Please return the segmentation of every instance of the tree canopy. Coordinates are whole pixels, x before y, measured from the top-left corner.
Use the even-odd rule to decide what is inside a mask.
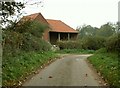
[[[109,37],[115,33],[115,29],[111,23],[106,23],[108,24],[105,24],[101,26],[99,31],[97,33],[98,36]]]
[[[77,28],[77,29],[79,32],[79,38],[81,39],[87,36],[94,36],[105,37],[109,37],[118,31],[117,26],[117,24],[113,24],[108,22],[109,23],[107,23],[103,25],[99,28],[95,27],[93,27],[90,25],[84,25],[82,26]]]
[[[10,1],[4,1],[4,0],[0,2],[1,9],[0,10],[1,24],[0,23],[1,28],[4,24],[4,27],[6,23],[9,24],[13,23],[11,22],[16,22],[17,18],[19,18],[19,15],[20,17],[23,13],[22,14],[21,10],[29,5],[33,5],[37,4],[37,5],[41,3],[41,0],[36,1],[38,2],[34,1],[33,2],[29,4],[29,1],[25,2],[26,1],[20,2],[18,2],[14,0]]]
[[[0,8],[1,20],[2,23],[6,23],[6,22],[10,21],[9,17],[17,14],[18,13],[20,13],[20,10],[24,8],[24,3],[18,2],[12,1],[14,2],[8,2],[2,1],[1,3],[0,1],[1,10]]]

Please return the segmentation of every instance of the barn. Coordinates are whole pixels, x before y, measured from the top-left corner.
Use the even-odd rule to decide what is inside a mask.
[[[60,20],[46,19],[43,17],[41,13],[37,13],[33,14],[26,16],[22,17],[25,18],[30,18],[30,19],[39,21],[40,23],[48,25],[50,27],[48,29],[44,31],[43,35],[43,39],[51,43],[52,44],[56,44],[57,41],[64,40],[66,41],[71,40],[76,40],[78,35],[78,31],[75,30]]]

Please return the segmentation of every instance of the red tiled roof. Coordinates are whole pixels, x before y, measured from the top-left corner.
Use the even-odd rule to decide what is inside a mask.
[[[33,20],[41,13],[36,13],[34,14],[33,14],[25,16],[23,17],[29,18]]]
[[[22,19],[26,18],[24,19],[28,18],[27,19],[35,20],[39,21],[39,22],[44,24],[48,24],[47,20],[43,17],[41,13],[35,13],[33,14],[22,17],[24,18]]]
[[[51,30],[49,31],[54,32],[61,32],[74,33],[78,33],[78,32],[69,26],[67,25],[63,22],[59,20],[55,20],[47,19],[48,20],[44,19],[44,18],[41,13],[34,13],[36,14],[32,14],[24,17],[25,18],[29,18],[33,20],[37,18],[39,14],[47,23],[48,23],[51,28]],[[42,21],[43,21],[43,20],[42,19]]]
[[[78,33],[78,32],[69,26],[67,25],[63,22],[59,20],[53,20],[47,19],[48,24],[49,23],[52,30],[49,31],[54,32],[65,32],[74,33]]]

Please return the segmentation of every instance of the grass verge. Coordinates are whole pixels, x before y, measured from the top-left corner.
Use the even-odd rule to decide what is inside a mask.
[[[96,51],[93,50],[89,50],[79,49],[64,49],[62,50],[56,51],[56,53],[67,54],[92,54]]]
[[[25,53],[27,52],[23,53],[25,52],[20,53],[20,55],[15,57],[7,57],[7,59],[5,58],[3,58],[2,69],[2,82],[3,86],[17,86],[21,84],[21,82],[19,81],[26,79],[26,77],[33,73],[37,69],[41,66],[46,63],[50,60],[55,58],[58,57],[57,54],[54,53],[50,51],[46,52],[43,52],[39,53],[33,52]]]
[[[102,76],[106,79],[109,84],[111,88],[120,88],[120,78],[119,74],[120,76],[119,72],[120,72],[119,66],[119,62],[118,53],[109,53],[105,50],[107,49],[102,48],[104,49],[101,49],[97,51],[96,52],[93,56],[89,57],[88,60],[92,63],[90,64],[94,64],[93,65],[97,70],[98,71],[100,72]]]

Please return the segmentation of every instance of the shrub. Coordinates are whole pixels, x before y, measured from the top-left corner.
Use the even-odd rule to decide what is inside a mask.
[[[27,51],[46,51],[50,50],[51,46],[50,44],[43,40],[32,35],[28,33],[26,33],[22,36],[24,37],[23,42],[21,49]]]
[[[43,36],[43,32],[48,28],[48,26],[39,22],[34,20],[34,21],[29,20],[23,21],[25,20],[21,21],[16,25],[15,26],[12,30],[14,29],[14,31],[21,33],[29,33],[33,35],[34,36],[41,38]]]
[[[95,37],[93,36],[87,36],[82,39],[78,41],[58,41],[57,44],[61,49],[82,49],[95,50],[102,48],[105,46],[105,38],[96,36]]]
[[[115,34],[107,39],[106,43],[106,47],[108,51],[116,51],[114,52],[119,51],[120,51],[120,33],[116,33],[118,34]]]
[[[3,47],[3,56],[7,55],[11,55],[9,56],[14,55],[18,53],[19,53],[21,44],[22,44],[23,37],[22,34],[12,31],[4,31],[3,34],[2,38],[3,37],[2,45]]]
[[[19,85],[19,82],[22,80],[26,79],[27,76],[30,75],[29,73],[35,72],[35,68],[36,69],[40,66],[41,66],[47,62],[47,61],[53,59],[51,58],[57,57],[57,55],[50,51],[49,51],[51,47],[50,43],[47,42],[41,38],[41,37],[43,33],[43,29],[45,29],[40,26],[40,25],[33,23],[35,25],[30,25],[22,23],[24,24],[20,25],[16,25],[9,27],[4,30],[3,29],[2,37],[3,55],[2,66],[3,70],[2,75],[3,82],[2,83],[3,86],[14,86]],[[49,52],[44,52],[44,51],[48,51]],[[40,29],[42,28],[42,30]]]
[[[95,36],[97,37],[90,36],[86,36],[88,37],[84,37],[81,42],[82,42],[82,47],[83,49],[96,50],[101,48],[104,47],[105,39],[101,37],[99,37]]]
[[[79,48],[80,50],[81,46],[81,45],[79,41],[57,41],[57,45],[61,48],[59,49],[72,49]]]
[[[16,23],[10,26],[3,30],[3,35],[2,33],[3,37],[2,43],[3,47],[3,56],[9,55],[7,56],[13,56],[19,54],[19,53],[21,50],[24,51],[46,51],[50,50],[51,46],[50,44],[43,40],[42,39],[42,35],[44,31],[47,27],[46,25],[40,24],[40,23],[36,21],[32,21],[28,20],[28,21],[21,22],[21,21],[18,23]]]
[[[45,41],[40,38],[36,37],[29,33],[21,33],[23,34],[13,31],[7,31],[9,30],[3,32],[3,39],[2,43],[3,47],[3,56],[14,56],[18,54],[20,54],[18,53],[22,50],[23,51],[28,51],[26,52],[31,51],[49,51],[51,47],[50,43],[49,43]]]
[[[101,48],[94,53],[97,54],[101,53],[102,54],[107,53],[107,52],[106,48]]]

